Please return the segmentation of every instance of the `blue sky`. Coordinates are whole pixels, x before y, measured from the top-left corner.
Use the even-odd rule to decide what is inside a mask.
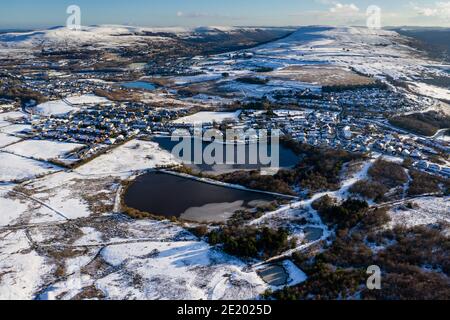
[[[121,24],[145,26],[185,26],[230,25],[248,26],[265,25],[276,26],[321,24],[332,25],[364,25],[366,18],[366,8],[371,5],[378,5],[382,10],[382,25],[407,25],[450,26],[450,0],[311,0],[162,0],[74,0],[70,1],[60,0],[7,0],[0,5],[0,28],[37,28],[64,25],[67,18],[66,9],[69,5],[76,4],[81,8],[83,25],[114,24]]]

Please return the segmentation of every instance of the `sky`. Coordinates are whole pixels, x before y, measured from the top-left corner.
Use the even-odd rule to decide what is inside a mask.
[[[372,5],[378,6],[381,10],[381,25],[386,26],[437,26],[450,27],[450,0],[288,0],[126,0],[70,0],[7,0],[0,3],[0,29],[34,29],[65,25],[68,16],[66,12],[68,5],[78,5],[81,10],[81,24],[87,26],[91,25],[112,24],[143,26],[290,26],[315,25],[366,25],[367,8]]]

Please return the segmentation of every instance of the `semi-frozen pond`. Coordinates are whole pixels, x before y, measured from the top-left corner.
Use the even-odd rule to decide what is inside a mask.
[[[124,196],[124,201],[127,206],[144,212],[167,217],[176,217],[191,221],[204,222],[222,222],[227,220],[238,210],[250,209],[258,206],[268,204],[277,199],[274,195],[263,193],[244,190],[211,184],[204,182],[167,173],[159,172],[151,172],[138,177],[128,188]]]

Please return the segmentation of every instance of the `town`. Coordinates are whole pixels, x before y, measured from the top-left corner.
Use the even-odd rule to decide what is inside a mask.
[[[62,26],[40,31],[0,33],[0,299],[174,299],[179,300],[406,299],[448,297],[448,256],[450,168],[450,116],[447,65],[433,60],[399,31],[358,27],[232,27],[154,28],[101,25],[71,30]],[[371,290],[366,284],[368,271],[378,265],[383,277],[382,290]],[[278,157],[274,167],[253,162],[256,151],[267,159]],[[189,161],[201,151],[223,162]],[[281,134],[262,147],[266,134]],[[181,138],[187,142],[181,156],[179,145]]]

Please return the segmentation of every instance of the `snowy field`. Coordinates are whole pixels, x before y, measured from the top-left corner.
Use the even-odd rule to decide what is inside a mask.
[[[79,111],[83,106],[109,103],[110,101],[108,99],[94,95],[84,95],[80,96],[73,96],[62,100],[58,100],[50,101],[40,104],[33,108],[34,112],[42,116],[61,115],[67,114],[67,113]]]
[[[450,101],[450,90],[449,88],[437,87],[435,86],[422,83],[414,83],[409,86],[413,91],[418,93],[418,94],[434,98],[439,99]]]
[[[0,113],[0,128],[11,125],[11,121],[17,120],[23,118],[25,115],[21,112],[14,111],[10,112]]]
[[[13,186],[9,187],[0,187],[0,227],[15,225],[19,225],[25,223],[45,223],[63,221],[62,217],[53,210],[32,198],[22,193],[14,191]]]
[[[48,164],[48,163],[36,161],[0,151],[0,162],[1,166],[0,175],[0,181],[5,182],[13,181],[18,180],[31,179],[41,175],[61,170],[55,166]]]
[[[79,110],[79,108],[76,108],[69,105],[65,102],[61,100],[56,100],[54,101],[50,101],[40,104],[33,108],[33,112],[34,112],[42,116],[61,115],[68,114],[66,113],[74,112]]]
[[[47,263],[47,259],[33,250],[24,230],[17,230],[19,231],[5,233],[0,231],[2,241],[0,243],[0,268],[2,276],[0,283],[0,300],[30,300],[34,298],[34,294],[44,282],[44,277],[52,272],[52,266]]]
[[[23,214],[27,210],[27,206],[19,201],[14,201],[13,199],[7,198],[7,194],[11,191],[7,189],[0,189],[0,226],[5,226],[11,224]]]
[[[98,285],[110,298],[119,299],[125,295],[133,299],[178,299],[201,300],[210,299],[249,299],[256,298],[259,292],[264,291],[265,285],[255,272],[244,272],[245,264],[236,259],[214,250],[202,242],[148,243],[111,246],[102,252],[102,257],[110,264],[117,267],[122,266],[121,270],[99,281]],[[142,282],[139,290],[129,285],[127,271],[138,275]]]
[[[302,27],[288,37],[252,49],[253,57],[249,59],[237,59],[230,61],[229,55],[218,55],[191,68],[198,71],[199,67],[208,74],[216,74],[229,73],[231,78],[238,75],[236,69],[247,69],[247,75],[251,75],[248,70],[252,66],[268,66],[275,69],[270,82],[265,86],[239,84],[231,82],[225,82],[225,89],[242,91],[245,96],[256,97],[262,97],[269,89],[286,88],[298,86],[299,82],[292,84],[288,81],[278,80],[279,87],[274,80],[277,74],[281,77],[284,76],[282,70],[295,70],[299,68],[324,67],[342,68],[344,70],[353,70],[367,76],[382,80],[389,78],[407,81],[416,84],[411,88],[418,94],[438,99],[449,99],[449,88],[432,86],[419,82],[425,77],[449,77],[447,73],[415,49],[405,45],[405,38],[394,31],[380,30],[371,30],[361,27]],[[254,77],[259,75],[253,72]]]
[[[74,105],[88,105],[103,104],[110,103],[110,102],[107,98],[97,96],[93,94],[85,94],[87,95],[76,96],[72,96],[65,99],[64,100],[68,103]]]
[[[43,140],[25,140],[5,148],[2,150],[10,153],[29,158],[40,160],[48,160],[64,158],[66,154],[81,148],[86,147],[81,144],[59,142]]]
[[[208,112],[199,112],[193,115],[181,118],[174,121],[174,123],[181,124],[193,124],[210,123],[214,122],[221,123],[228,119],[234,120],[238,119],[240,115],[241,111],[231,112]]]
[[[398,225],[403,225],[409,227],[420,225],[425,225],[434,224],[440,222],[450,223],[450,197],[439,198],[437,197],[425,197],[412,200],[411,202],[414,206],[413,210],[402,206],[395,206],[389,213],[392,219],[391,226]]]
[[[9,145],[19,141],[21,140],[20,138],[9,135],[2,133],[0,133],[0,148],[2,148]]]
[[[0,132],[3,133],[12,135],[16,135],[22,132],[23,131],[31,130],[31,126],[30,125],[22,124],[13,124],[3,127],[0,128]]]
[[[76,172],[85,175],[102,175],[127,176],[136,171],[150,169],[156,166],[161,166],[177,164],[176,160],[170,153],[159,148],[158,144],[153,142],[136,140],[133,140],[99,157],[77,169]]]

